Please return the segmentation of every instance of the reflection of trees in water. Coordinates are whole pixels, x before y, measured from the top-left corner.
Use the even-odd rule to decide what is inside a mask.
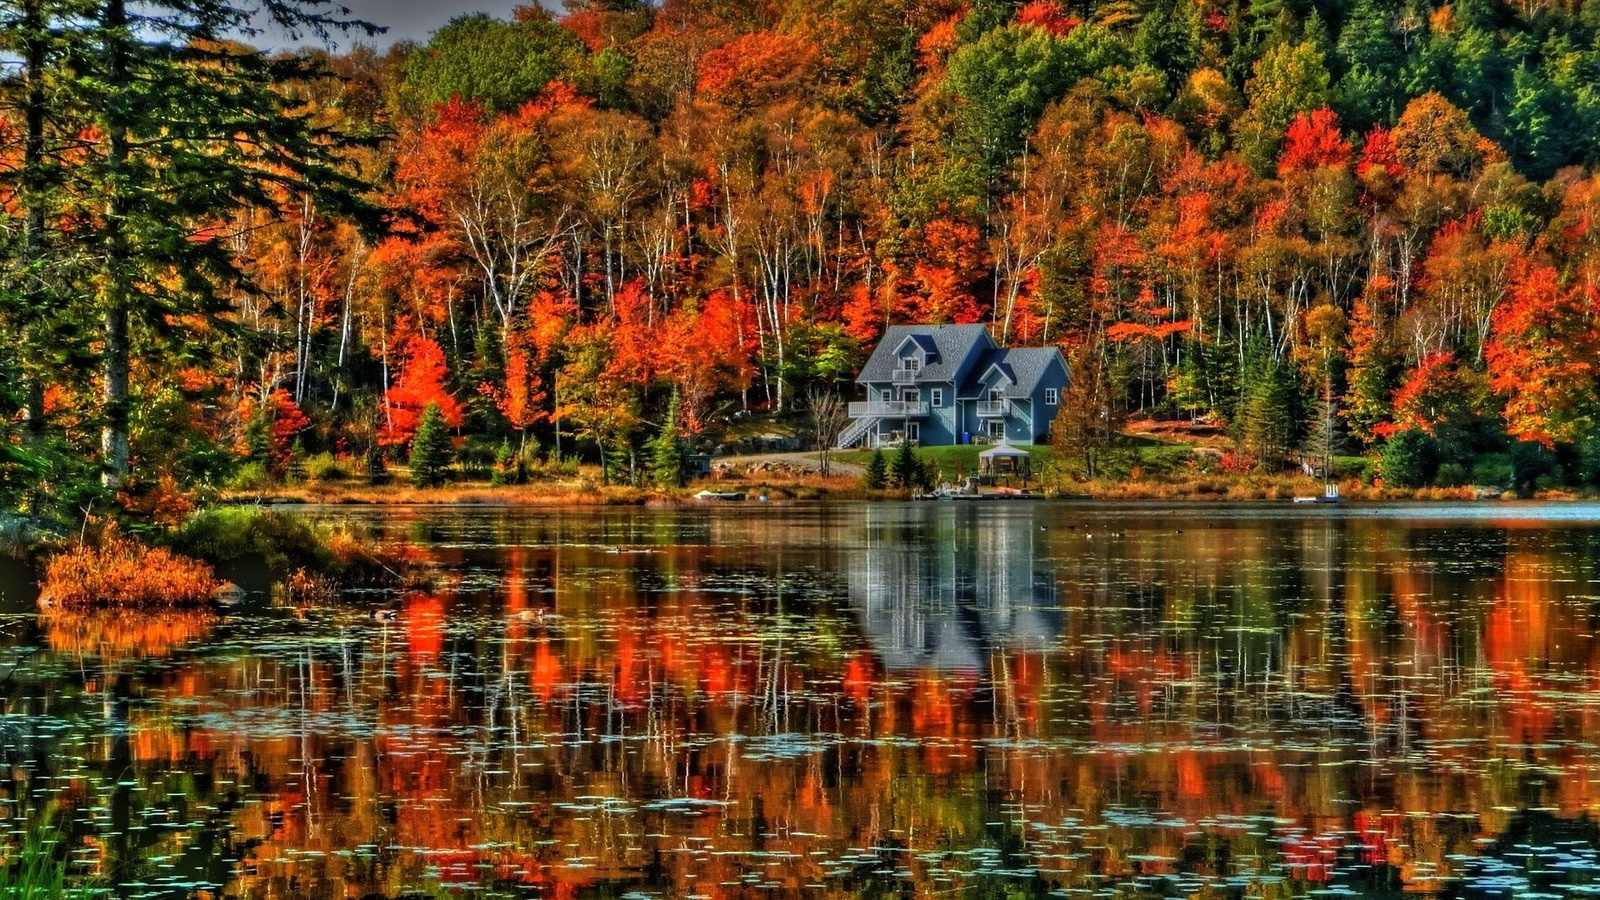
[[[517,525],[514,550],[474,548],[452,527],[433,529],[452,545],[440,553],[477,573],[461,590],[407,597],[390,623],[357,610],[311,609],[307,623],[246,621],[223,654],[126,661],[120,683],[90,672],[96,694],[86,697],[73,645],[29,673],[80,680],[51,710],[94,729],[92,779],[71,802],[83,810],[125,803],[126,819],[230,824],[209,852],[218,866],[254,842],[241,890],[260,897],[401,893],[439,875],[539,893],[647,887],[662,893],[770,878],[779,894],[822,882],[833,895],[966,888],[1104,887],[1144,876],[1289,876],[1297,894],[1328,880],[1370,891],[1460,869],[1459,855],[1511,825],[1516,807],[1553,806],[1569,816],[1600,805],[1589,793],[1600,767],[1583,692],[1595,686],[1591,553],[1542,534],[1483,529],[1461,539],[1389,523],[1322,521],[1256,527],[1121,523],[1125,537],[1066,531],[1058,508],[923,506],[764,518],[730,514],[677,530],[631,510],[604,524]],[[175,851],[175,833],[149,829],[117,851],[132,864]],[[613,554],[600,535],[631,535],[657,552]],[[1461,544],[1499,560],[1474,566],[1451,557]],[[1338,881],[1358,865],[1386,873],[1370,882]],[[537,539],[559,532],[572,544],[548,548]],[[1037,882],[1005,873],[1041,869]]]
[[[850,599],[864,634],[889,670],[898,672],[929,668],[944,672],[981,673],[993,650],[1043,650],[1062,634],[1063,614],[1058,607],[1053,571],[1034,543],[1041,527],[1029,509],[988,510],[965,504],[921,504],[913,506],[869,507],[865,515],[864,534],[848,561]]]

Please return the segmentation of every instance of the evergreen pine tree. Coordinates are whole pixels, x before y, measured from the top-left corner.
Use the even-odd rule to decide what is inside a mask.
[[[244,423],[243,441],[247,456],[251,460],[268,466],[271,462],[273,428],[272,407],[264,405]]]
[[[84,136],[75,144],[74,203],[97,214],[76,216],[69,239],[88,266],[93,287],[73,316],[98,323],[101,369],[102,479],[108,487],[119,487],[130,473],[133,356],[182,341],[149,342],[147,334],[224,310],[232,290],[250,278],[231,248],[227,228],[215,227],[239,212],[271,208],[282,196],[306,197],[328,216],[352,213],[376,223],[375,212],[362,197],[369,188],[341,164],[341,148],[351,147],[351,139],[317,123],[281,85],[293,79],[317,77],[308,58],[247,49],[236,39],[267,23],[289,35],[322,37],[349,27],[375,34],[373,27],[343,19],[340,7],[315,0],[262,0],[248,4],[219,0],[85,0],[36,23],[40,29],[70,28],[70,49],[56,66],[61,88],[51,94],[48,118],[66,133]]]
[[[909,441],[901,442],[900,447],[890,467],[890,475],[893,486],[902,489],[909,489],[915,486],[917,480],[919,467],[918,461]]]
[[[686,481],[685,446],[679,433],[680,401],[678,393],[674,391],[660,432],[651,444],[651,474],[657,485],[663,488],[682,487]]]
[[[888,481],[887,463],[881,448],[874,450],[865,469],[863,483],[866,489],[876,491],[885,489]]]
[[[435,404],[429,404],[422,415],[411,445],[410,464],[412,483],[418,487],[440,486],[446,481],[446,470],[452,460],[453,453],[448,426],[439,407]]]
[[[287,480],[292,484],[304,482],[307,476],[306,460],[307,456],[303,441],[297,436],[292,444],[285,472]]]
[[[1293,367],[1275,360],[1257,345],[1251,355],[1255,357],[1249,369],[1240,402],[1237,420],[1238,437],[1243,448],[1265,468],[1273,469],[1280,465],[1288,451],[1298,444],[1300,426],[1304,420],[1301,392]]]

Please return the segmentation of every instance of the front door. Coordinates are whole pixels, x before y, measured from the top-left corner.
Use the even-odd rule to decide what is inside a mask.
[[[912,422],[906,423],[906,436],[908,441],[915,445],[920,443],[920,423]]]
[[[1004,420],[998,419],[989,419],[986,424],[988,431],[988,435],[991,439],[998,440],[1005,436],[1005,424]]]

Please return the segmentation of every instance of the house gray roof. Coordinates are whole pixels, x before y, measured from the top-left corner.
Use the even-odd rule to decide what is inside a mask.
[[[1061,360],[1060,351],[1054,348],[1011,348],[990,350],[974,370],[974,374],[981,379],[993,367],[998,366],[1012,381],[1001,389],[1001,397],[1008,399],[1029,399],[1052,365]]]
[[[927,352],[931,342],[935,356],[923,369],[917,378],[918,382],[948,382],[954,380],[958,369],[974,350],[993,348],[986,327],[982,325],[899,325],[888,328],[857,379],[858,384],[890,382],[894,370],[899,367],[898,348],[909,337]]]
[[[937,344],[931,335],[920,333],[912,333],[908,337],[911,341],[921,348],[929,357],[938,356],[938,349]]]

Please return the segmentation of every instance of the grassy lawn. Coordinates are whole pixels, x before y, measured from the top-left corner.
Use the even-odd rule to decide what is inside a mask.
[[[951,477],[959,473],[975,472],[978,468],[979,454],[990,447],[982,445],[960,445],[956,446],[923,447],[916,449],[917,457],[935,461],[944,477]],[[1024,449],[1029,449],[1031,466],[1034,472],[1041,472],[1043,467],[1055,459],[1055,455],[1051,448],[1045,445],[1035,445]],[[836,458],[844,462],[865,466],[872,456],[872,451],[852,450],[836,454]],[[891,460],[898,449],[884,449],[885,457]]]

